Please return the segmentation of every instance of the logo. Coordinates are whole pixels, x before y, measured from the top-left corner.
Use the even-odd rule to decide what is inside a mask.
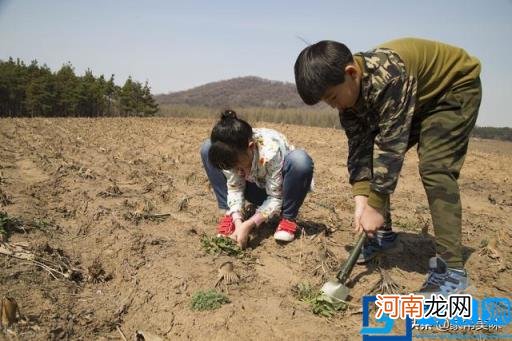
[[[467,294],[443,296],[444,295],[433,295],[428,298],[418,295],[411,294],[407,295],[386,295],[364,296],[362,301],[363,309],[363,316],[361,332],[363,341],[373,341],[378,340],[399,341],[412,340],[413,334],[415,338],[436,339],[444,338],[457,339],[477,338],[483,336],[494,339],[512,339],[512,334],[500,333],[501,329],[512,322],[512,305],[510,299],[493,297],[485,298],[480,301]],[[446,334],[449,330],[451,334]]]
[[[395,318],[390,317],[392,316],[398,316],[398,311],[392,314],[380,313],[383,307],[376,304],[379,308],[378,315],[375,322],[385,325],[378,327],[369,327],[370,316],[369,309],[375,301],[377,303],[377,296],[363,296],[363,327],[361,331],[363,341],[387,340],[388,341],[405,341],[412,340],[412,320],[408,317],[405,318],[405,334],[399,335],[392,335],[393,330],[396,322],[400,322]],[[383,303],[383,306],[388,307],[387,304],[379,301],[378,303]],[[395,297],[399,295],[391,295]]]

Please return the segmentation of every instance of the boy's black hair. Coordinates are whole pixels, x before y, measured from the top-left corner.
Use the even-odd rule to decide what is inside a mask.
[[[306,104],[311,105],[318,103],[329,87],[338,85],[344,82],[345,69],[346,65],[353,62],[353,57],[351,52],[346,45],[335,41],[323,40],[307,47],[299,54],[294,67],[296,87],[301,98]]]
[[[239,154],[246,151],[253,134],[252,127],[245,120],[239,119],[233,110],[227,110],[220,114],[220,119],[216,124],[212,130],[210,138],[211,142],[211,146],[208,153],[209,160],[215,168],[226,170],[234,168],[238,160]]]

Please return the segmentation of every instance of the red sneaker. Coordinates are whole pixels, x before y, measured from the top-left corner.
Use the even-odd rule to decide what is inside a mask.
[[[282,218],[278,226],[274,235],[274,239],[276,240],[288,242],[292,241],[295,237],[295,233],[297,228],[297,224],[293,221],[283,218]]]
[[[233,219],[230,215],[224,215],[220,220],[217,228],[218,236],[224,236],[226,237],[230,235],[235,231],[235,227]]]

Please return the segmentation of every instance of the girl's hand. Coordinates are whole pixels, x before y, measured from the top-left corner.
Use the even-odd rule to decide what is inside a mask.
[[[354,229],[355,232],[359,233],[363,231],[362,227],[361,226],[360,220],[364,210],[367,205],[368,197],[360,195],[358,195],[354,197],[355,202],[354,219],[353,223]]]
[[[242,223],[241,220],[236,220],[235,223],[235,231],[230,236],[230,238],[236,241],[238,245],[241,249],[245,249],[247,245],[248,240],[250,231],[255,227],[255,223],[251,220],[250,219]]]
[[[234,220],[235,232],[238,227],[239,229],[239,226],[241,226],[243,222],[241,218],[238,218]]]

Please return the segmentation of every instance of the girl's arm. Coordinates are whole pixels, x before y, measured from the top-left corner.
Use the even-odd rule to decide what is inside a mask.
[[[284,160],[284,156],[279,148],[274,157],[266,162],[265,166],[267,171],[266,182],[266,190],[268,197],[257,210],[254,216],[251,218],[257,226],[271,217],[280,213],[282,206],[282,189],[283,177],[282,173]]]
[[[227,181],[227,202],[229,209],[228,214],[232,214],[233,218],[240,217],[241,219],[241,212],[243,205],[244,201],[245,179],[239,176],[236,172],[229,170],[222,171],[226,177]]]

